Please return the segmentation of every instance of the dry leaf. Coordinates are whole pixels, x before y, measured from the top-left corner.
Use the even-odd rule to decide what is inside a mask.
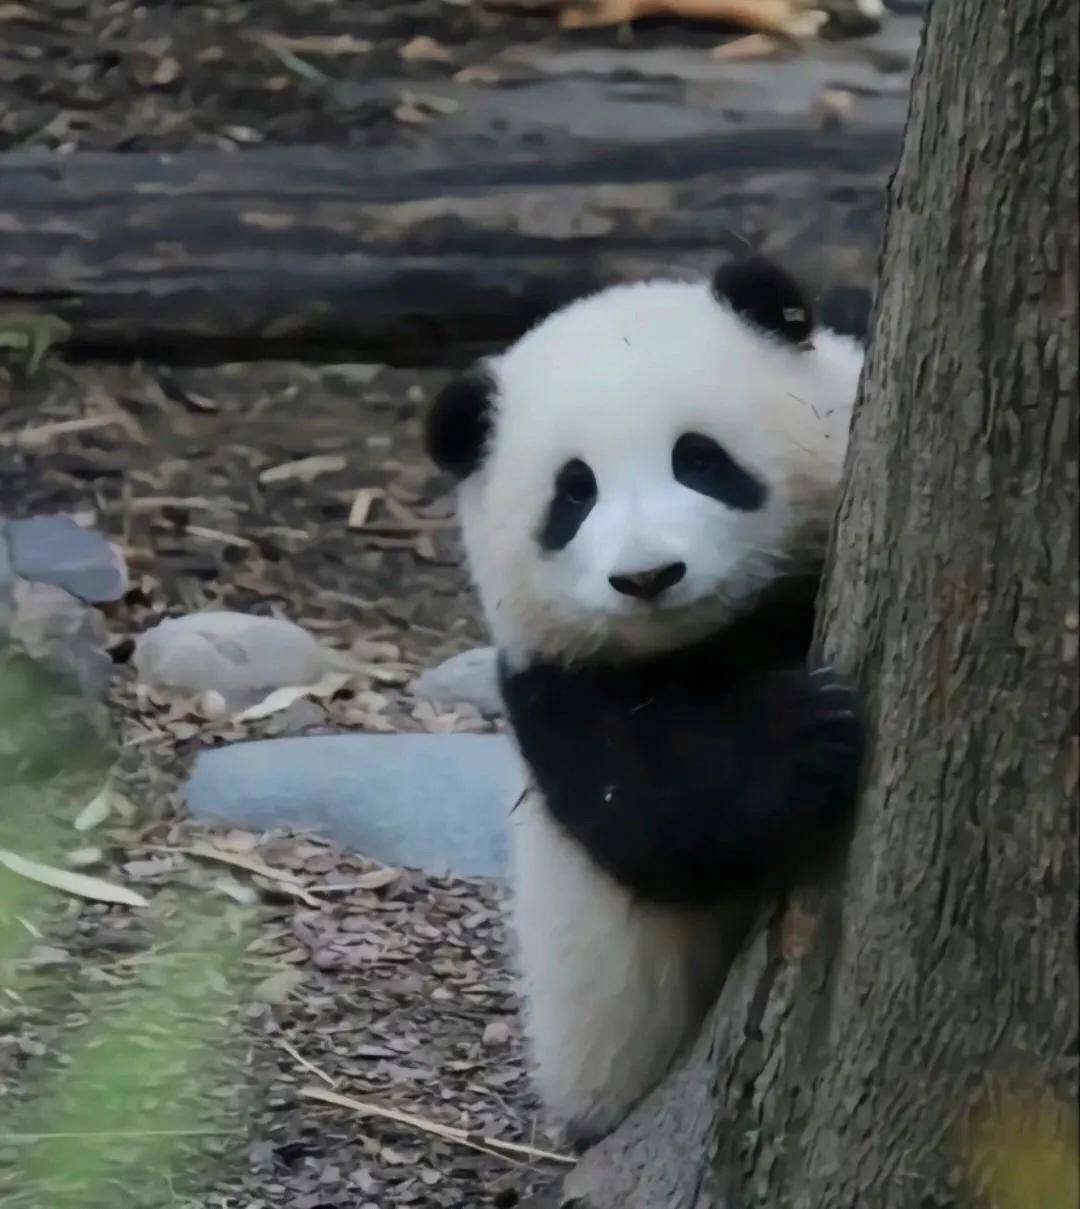
[[[28,450],[37,449],[58,437],[113,426],[125,427],[131,433],[131,428],[127,417],[111,414],[109,415],[97,415],[48,423],[16,432],[0,435],[0,445],[11,445]]]
[[[126,825],[133,824],[138,814],[138,809],[131,799],[113,787],[109,794],[110,809],[112,814],[117,816]]]
[[[422,111],[413,104],[401,103],[394,110],[394,115],[397,120],[410,124],[423,124],[430,120],[430,116]]]
[[[323,905],[307,891],[294,875],[284,870],[273,868],[255,857],[222,850],[204,842],[197,842],[183,851],[193,856],[213,860],[239,868],[281,885],[310,906],[319,908]]]
[[[401,101],[403,105],[416,107],[423,111],[427,111],[447,116],[460,112],[462,107],[461,103],[451,98],[433,94],[415,94],[405,90],[401,95]]]
[[[226,833],[215,837],[213,847],[217,850],[233,853],[250,853],[258,846],[259,838],[251,832],[235,829]]]
[[[292,993],[305,981],[305,974],[294,967],[290,967],[269,976],[258,984],[253,990],[253,997],[258,1001],[274,1005],[284,1004]]]
[[[292,37],[274,33],[255,34],[255,39],[271,49],[299,54],[321,55],[331,57],[369,52],[373,46],[372,42],[347,34],[327,36],[317,35]]]
[[[328,672],[315,684],[303,686],[286,686],[275,690],[260,702],[244,710],[235,716],[234,721],[243,722],[259,720],[286,709],[298,700],[307,697],[323,699],[332,696],[348,683],[352,676],[351,672]]]
[[[70,851],[65,858],[67,864],[76,868],[80,868],[99,863],[103,855],[101,849],[96,847],[86,847]]]
[[[778,38],[767,34],[757,33],[734,39],[716,46],[710,53],[710,59],[721,62],[766,61],[774,58],[791,57],[794,53],[790,43],[785,43]]]
[[[197,698],[194,707],[196,713],[202,718],[211,722],[221,721],[228,715],[228,707],[226,699],[223,694],[216,690],[207,690]]]
[[[400,48],[398,52],[401,58],[407,61],[450,61],[452,57],[446,47],[430,36],[424,35],[418,35]]]
[[[482,1037],[482,1043],[485,1047],[494,1048],[504,1046],[509,1042],[511,1035],[509,1025],[504,1021],[498,1020],[489,1022],[484,1029]]]
[[[349,884],[357,889],[373,890],[388,886],[399,880],[402,875],[402,870],[394,867],[384,867],[361,875]]]
[[[99,825],[107,819],[111,810],[111,796],[109,786],[105,786],[80,812],[74,821],[73,826],[76,831],[82,832],[90,830]]]
[[[179,63],[173,56],[166,56],[159,61],[150,76],[150,83],[159,86],[165,86],[175,81],[181,75],[181,68]]]
[[[501,74],[494,68],[484,64],[473,64],[463,68],[453,76],[454,82],[462,84],[489,85],[497,83],[501,78]]]
[[[357,529],[363,527],[367,522],[372,506],[376,501],[384,496],[384,492],[381,488],[367,487],[358,490],[354,498],[350,511],[347,523],[349,529]]]
[[[186,525],[186,531],[188,535],[206,541],[244,549],[252,548],[255,543],[246,538],[220,530],[208,527],[193,525]]]
[[[212,887],[241,905],[252,905],[258,901],[256,892],[250,886],[241,883],[231,876],[223,875],[213,881]]]
[[[116,886],[104,880],[31,861],[7,850],[0,849],[0,863],[15,874],[73,895],[95,901],[120,904],[135,907],[146,907],[150,904],[144,897],[125,887]]]
[[[317,455],[281,464],[263,471],[258,477],[261,484],[270,484],[296,480],[310,482],[320,475],[343,470],[347,464],[346,458],[340,455]]]

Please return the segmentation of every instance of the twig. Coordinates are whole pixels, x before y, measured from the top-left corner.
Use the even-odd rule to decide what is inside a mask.
[[[280,1046],[299,1064],[322,1080],[333,1090],[338,1086],[337,1081],[312,1062],[304,1057],[297,1049],[284,1039],[279,1039]]]
[[[402,1124],[449,1141],[488,1153],[512,1162],[512,1156],[542,1160],[573,1166],[577,1161],[572,1157],[523,1144],[508,1142],[449,1126],[409,1113],[358,1100],[319,1088],[300,1088],[299,1096],[344,1108],[366,1116],[376,1116]]]

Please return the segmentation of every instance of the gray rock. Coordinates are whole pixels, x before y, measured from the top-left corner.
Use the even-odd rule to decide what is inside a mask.
[[[61,588],[47,583],[17,580],[13,590],[14,612],[9,625],[10,637],[34,660],[50,666],[74,679],[83,695],[93,700],[103,700],[107,692],[112,670],[112,662],[106,651],[107,633],[105,622],[100,613]]]
[[[332,653],[323,648],[309,632],[287,620],[224,611],[199,613],[162,621],[138,638],[133,660],[141,682],[154,687],[194,694],[212,690],[220,692],[234,705],[246,693],[262,693],[281,686],[313,684],[335,664]]]
[[[491,716],[502,714],[504,707],[498,684],[496,648],[486,647],[463,652],[424,672],[411,683],[410,690],[416,695],[443,704],[467,703],[474,706],[483,714]]]
[[[27,579],[60,587],[87,602],[102,603],[119,599],[128,588],[127,570],[122,557],[100,534],[80,526],[70,517],[58,514],[8,521],[8,529],[12,564],[16,573]]]
[[[439,734],[360,734],[292,738],[237,744],[200,753],[185,791],[188,808],[195,817],[260,831],[282,826],[309,829],[384,863],[464,876],[502,877],[507,869],[506,829],[509,812],[524,788],[524,770],[512,741],[501,735]]]

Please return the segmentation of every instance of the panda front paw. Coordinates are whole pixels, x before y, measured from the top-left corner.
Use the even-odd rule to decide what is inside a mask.
[[[801,773],[815,777],[835,780],[838,786],[849,786],[853,796],[865,746],[865,734],[857,693],[833,668],[826,666],[811,672],[808,678],[810,691],[805,701],[796,742],[797,765]]]

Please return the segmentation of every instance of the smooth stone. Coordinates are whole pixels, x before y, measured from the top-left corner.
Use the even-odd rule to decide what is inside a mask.
[[[466,703],[475,706],[482,714],[493,716],[502,714],[505,709],[498,684],[497,653],[494,647],[484,647],[463,652],[424,672],[411,683],[410,690],[414,695],[442,704]]]
[[[11,558],[14,571],[24,578],[62,588],[85,602],[102,603],[118,600],[128,589],[128,578],[125,563],[118,551],[99,534],[78,524],[69,516],[59,514],[38,516],[8,522]]]
[[[409,734],[307,736],[242,743],[201,752],[186,786],[186,803],[193,817],[258,831],[288,827],[310,830],[383,863],[421,869],[433,874],[502,877],[507,873],[507,816],[525,786],[525,771],[513,743],[503,735]]]
[[[113,668],[112,661],[106,651],[108,637],[106,623],[101,613],[64,589],[48,583],[21,579],[16,582],[12,595],[14,610],[9,622],[9,634],[31,658],[63,671],[73,679],[83,696],[101,702],[107,694]]]
[[[198,613],[164,620],[137,638],[133,661],[141,683],[157,688],[194,694],[214,690],[226,695],[264,692],[284,686],[314,684],[333,664],[333,657],[306,629],[284,619],[224,611]]]

